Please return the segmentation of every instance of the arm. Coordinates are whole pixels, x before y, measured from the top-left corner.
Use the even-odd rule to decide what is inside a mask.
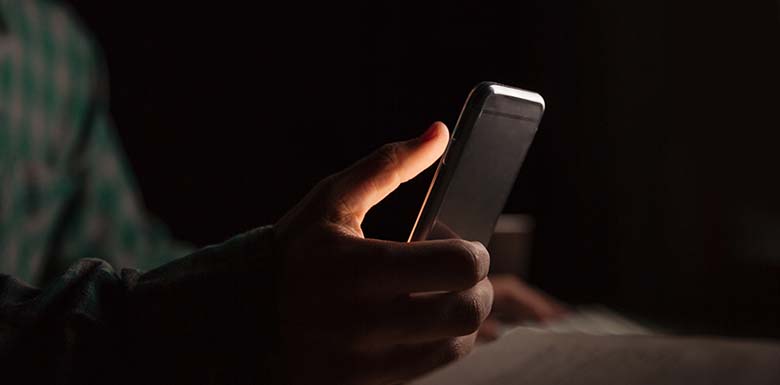
[[[222,244],[206,248],[143,275],[133,269],[117,273],[104,260],[81,259],[44,289],[31,287],[7,275],[0,275],[0,365],[5,379],[19,379],[19,383],[211,383],[255,383],[269,380],[277,326],[273,269],[267,263],[273,260],[270,249],[271,227],[263,227],[238,236]]]
[[[487,277],[490,257],[482,244],[460,240],[442,240],[407,243],[364,238],[360,225],[368,210],[400,185],[428,167],[444,152],[449,136],[445,126],[435,123],[422,138],[390,144],[345,170],[326,178],[273,227],[255,230],[143,274],[125,270],[119,278],[104,261],[83,260],[43,291],[27,287],[6,276],[0,309],[4,327],[0,362],[13,362],[12,368],[37,380],[88,383],[122,380],[131,383],[259,383],[275,379],[287,384],[336,384],[353,383],[392,384],[409,380],[470,352],[477,330],[490,311],[493,293]]]

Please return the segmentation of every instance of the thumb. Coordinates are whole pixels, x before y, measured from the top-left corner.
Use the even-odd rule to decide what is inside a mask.
[[[331,208],[336,211],[336,217],[356,222],[360,224],[368,210],[382,200],[401,184],[413,178],[432,164],[440,157],[446,148],[449,140],[449,133],[446,126],[440,122],[435,122],[419,137],[405,141],[386,144],[376,151],[335,176],[335,186]]]

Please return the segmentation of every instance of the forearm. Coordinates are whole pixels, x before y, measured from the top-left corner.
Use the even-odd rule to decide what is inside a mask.
[[[121,381],[144,383],[218,383],[253,382],[270,379],[271,358],[275,349],[276,307],[272,267],[262,265],[271,261],[270,228],[261,228],[236,237],[222,244],[206,248],[145,274],[130,269],[118,274],[106,262],[92,259],[80,260],[50,285],[41,290],[26,285],[8,276],[0,276],[0,361],[4,373],[19,377],[20,382],[43,383],[108,383]]]
[[[264,227],[238,236],[220,245],[205,248],[186,257],[134,278],[128,277],[131,286],[128,297],[128,320],[133,327],[128,329],[132,344],[131,350],[138,354],[134,359],[139,367],[148,367],[147,373],[157,376],[154,381],[161,383],[264,383],[270,378],[271,360],[276,350],[277,326],[275,268],[271,248],[272,228]],[[142,376],[143,383],[148,383],[148,379]]]
[[[98,383],[125,362],[126,355],[123,318],[126,307],[126,291],[121,280],[106,262],[94,259],[81,259],[44,289],[38,289],[27,285],[7,275],[0,276],[0,362],[4,378],[11,378],[13,383]]]

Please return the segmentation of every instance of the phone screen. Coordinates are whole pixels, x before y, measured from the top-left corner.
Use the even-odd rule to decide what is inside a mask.
[[[474,96],[481,85],[475,88],[462,112],[452,136],[450,146],[440,163],[410,240],[457,238],[479,241],[487,245],[491,238],[496,221],[502,210],[534,137],[544,109],[543,102],[529,100],[518,97],[516,92],[511,95],[496,93],[506,89],[514,90],[541,97],[536,94],[503,86],[497,90],[493,87],[486,95]]]

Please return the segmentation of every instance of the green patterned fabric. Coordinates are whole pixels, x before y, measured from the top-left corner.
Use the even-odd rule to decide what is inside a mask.
[[[188,253],[189,248],[172,240],[162,225],[149,220],[141,205],[138,192],[123,155],[109,115],[106,85],[101,62],[95,43],[75,20],[68,10],[54,3],[35,0],[0,0],[0,272],[34,284],[41,284],[64,272],[69,265],[81,258],[100,258],[119,268],[130,267],[146,270]]]
[[[0,0],[0,380],[10,384],[163,384],[181,383],[248,384],[272,383],[278,357],[276,259],[272,254],[273,227],[262,227],[195,252],[169,238],[164,228],[146,217],[108,114],[107,93],[95,45],[67,11],[52,3],[35,0]]]

